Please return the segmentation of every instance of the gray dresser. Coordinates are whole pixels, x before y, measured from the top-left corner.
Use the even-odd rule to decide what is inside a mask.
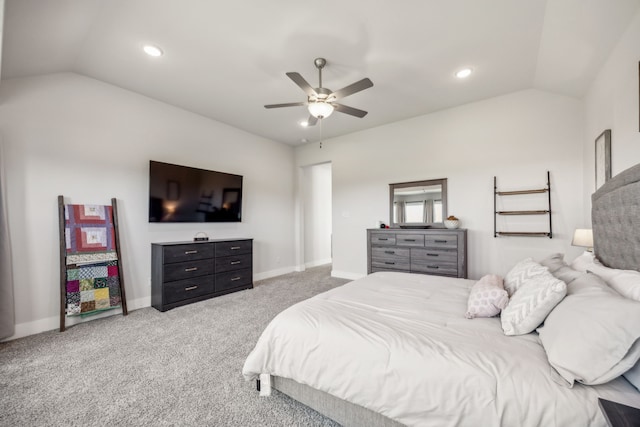
[[[367,268],[368,274],[380,271],[394,271],[438,275],[462,278],[467,278],[467,229],[367,229]]]

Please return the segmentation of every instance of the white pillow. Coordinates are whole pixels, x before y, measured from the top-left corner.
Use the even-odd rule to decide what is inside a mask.
[[[473,285],[471,289],[468,301],[468,308],[465,317],[469,319],[476,317],[492,317],[497,315],[507,304],[509,299],[506,290],[504,290],[502,277],[495,275],[486,275]]]
[[[602,279],[593,274],[584,274],[568,285],[568,295],[547,317],[543,326],[537,330],[550,363],[562,377],[572,385],[576,381],[589,385],[606,383],[633,368],[640,358],[640,303],[623,297],[606,285]]]
[[[504,279],[504,286],[508,293],[510,298],[523,283],[533,277],[547,272],[547,268],[542,266],[530,258],[527,258],[517,263],[507,274]]]
[[[632,270],[623,270],[610,268],[605,266],[595,257],[593,253],[587,252],[577,258],[572,262],[571,267],[582,272],[590,272],[602,278],[606,283],[620,294],[636,301],[640,301],[640,272]]]
[[[636,301],[640,301],[640,272],[631,270],[623,270],[610,268],[601,264],[599,260],[595,257],[594,264],[587,270],[603,278],[607,284],[625,297],[632,299]]]
[[[501,317],[502,327],[505,335],[521,335],[529,333],[535,330],[540,324],[544,322],[547,316],[559,302],[563,299],[566,294],[566,283],[556,278],[545,269],[543,273],[534,275],[526,279],[511,297],[507,306],[502,312]]]

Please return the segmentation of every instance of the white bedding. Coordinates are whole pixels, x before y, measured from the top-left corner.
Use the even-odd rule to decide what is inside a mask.
[[[414,426],[607,426],[597,404],[598,396],[640,407],[640,394],[622,377],[603,385],[566,387],[549,364],[536,333],[520,336],[504,336],[498,318],[465,319],[469,290],[474,281],[413,274],[384,272],[370,275],[297,304],[280,313],[265,330],[244,365],[243,374],[248,381],[264,373],[289,378],[377,412],[406,425]]]

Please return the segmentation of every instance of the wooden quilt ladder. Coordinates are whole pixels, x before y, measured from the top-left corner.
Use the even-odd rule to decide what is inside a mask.
[[[109,309],[122,308],[122,315],[128,315],[126,303],[124,280],[120,252],[117,205],[116,199],[112,197],[110,206],[87,205],[64,205],[64,197],[60,194],[58,201],[60,248],[60,332],[66,331],[65,321],[67,316],[84,316],[98,313]]]

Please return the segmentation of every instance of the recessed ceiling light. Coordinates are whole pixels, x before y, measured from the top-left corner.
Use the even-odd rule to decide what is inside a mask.
[[[466,78],[470,76],[472,72],[472,69],[470,68],[463,68],[455,73],[455,76],[460,79],[462,79]]]
[[[144,45],[143,50],[150,56],[155,57],[159,57],[163,55],[163,51],[158,47],[153,45]]]
[[[309,125],[308,121],[304,120],[299,122],[300,126],[304,127],[308,127]]]

